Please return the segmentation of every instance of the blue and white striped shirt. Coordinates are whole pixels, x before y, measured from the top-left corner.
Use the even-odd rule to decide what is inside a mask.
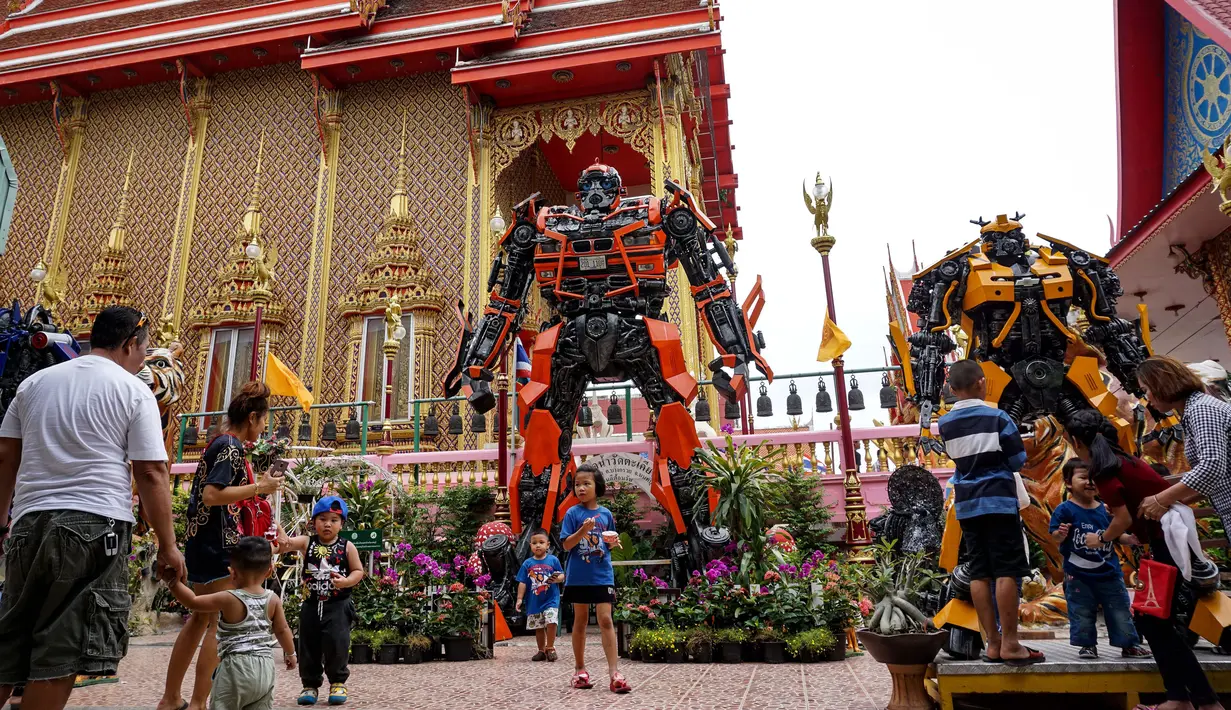
[[[1018,512],[1018,502],[1013,472],[1020,470],[1027,458],[1017,427],[1004,411],[986,405],[982,400],[961,400],[939,420],[939,431],[949,457],[955,462],[956,470],[952,479],[957,518],[961,519],[990,514],[1014,514]]]

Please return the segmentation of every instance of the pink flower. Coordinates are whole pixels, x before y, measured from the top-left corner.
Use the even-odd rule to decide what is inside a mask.
[[[874,606],[870,599],[865,597],[859,600],[859,608],[862,615],[867,616],[874,610]]]

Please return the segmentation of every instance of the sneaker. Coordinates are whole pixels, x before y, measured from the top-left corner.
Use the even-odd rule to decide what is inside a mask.
[[[347,690],[344,684],[335,683],[330,686],[329,705],[342,705],[346,703],[348,698]]]
[[[541,662],[547,660],[547,654],[541,650],[532,656],[531,661],[536,662]]]
[[[1078,659],[1096,659],[1100,656],[1098,656],[1097,646],[1085,646],[1080,649],[1078,653]]]
[[[319,692],[317,688],[304,687],[297,699],[297,704],[301,706],[310,706],[316,704]]]
[[[1127,658],[1152,658],[1152,652],[1139,645],[1136,646],[1122,649],[1122,657]]]

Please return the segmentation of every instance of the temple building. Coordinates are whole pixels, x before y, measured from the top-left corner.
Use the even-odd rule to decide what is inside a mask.
[[[667,176],[693,190],[727,239],[740,239],[719,11],[716,0],[8,0],[0,33],[0,131],[20,184],[7,243],[0,245],[0,297],[46,304],[83,339],[99,309],[118,302],[142,309],[156,323],[159,342],[182,341],[189,387],[180,411],[221,410],[248,376],[254,353],[273,352],[298,373],[320,402],[376,401],[372,419],[383,419],[385,308],[396,297],[406,332],[393,368],[395,421],[410,417],[410,400],[440,396],[439,382],[453,359],[459,329],[454,305],[481,312],[496,244],[492,219],[537,190],[550,204],[570,201],[581,169],[598,159],[619,169],[630,194],[661,194]],[[669,306],[670,320],[681,325],[689,365],[699,372],[711,356],[682,272]],[[536,305],[524,326],[537,331],[543,311]],[[253,342],[257,308],[263,315],[259,342]]]
[[[1186,361],[1219,360],[1225,368],[1231,366],[1231,208],[1226,206],[1202,160],[1205,152],[1216,167],[1231,128],[1231,7],[1211,0],[1118,0],[1115,5],[1115,27],[1119,157],[1119,205],[1108,258],[1119,275],[1126,295],[1117,304],[1122,317],[1134,319],[1138,302],[1148,304],[1155,351]]]

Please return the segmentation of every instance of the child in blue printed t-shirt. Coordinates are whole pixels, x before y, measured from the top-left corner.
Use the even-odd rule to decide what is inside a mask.
[[[531,535],[530,544],[532,556],[523,563],[517,575],[518,587],[516,609],[521,612],[529,585],[530,596],[526,608],[526,629],[535,631],[538,651],[530,660],[555,662],[558,658],[554,647],[559,617],[560,594],[558,585],[565,580],[562,565],[556,556],[548,554],[549,542],[548,532],[540,528]]]
[[[1085,545],[1088,534],[1102,534],[1111,525],[1112,519],[1103,503],[1095,498],[1097,488],[1090,473],[1089,464],[1079,459],[1071,459],[1064,465],[1062,473],[1070,498],[1059,505],[1053,513],[1049,527],[1054,541],[1060,545],[1065,575],[1065,588],[1070,626],[1070,644],[1079,647],[1078,657],[1085,659],[1098,659],[1096,626],[1098,606],[1102,606],[1111,645],[1122,649],[1122,657],[1148,657],[1152,654],[1140,646],[1140,639],[1132,620],[1129,600],[1118,559],[1110,542],[1092,548]],[[1121,544],[1137,544],[1134,537],[1126,534],[1120,537]]]
[[[628,693],[631,688],[618,669],[618,655],[612,612],[616,598],[610,548],[620,546],[614,518],[610,511],[597,503],[597,498],[605,494],[605,482],[596,465],[585,463],[576,469],[574,476],[574,494],[580,502],[568,510],[561,523],[561,535],[564,549],[569,552],[563,602],[573,604],[574,620],[571,634],[575,660],[575,671],[572,681],[573,688],[586,689],[594,687],[585,666],[585,635],[590,605],[594,605],[601,632],[602,643],[609,669],[611,692]]]

